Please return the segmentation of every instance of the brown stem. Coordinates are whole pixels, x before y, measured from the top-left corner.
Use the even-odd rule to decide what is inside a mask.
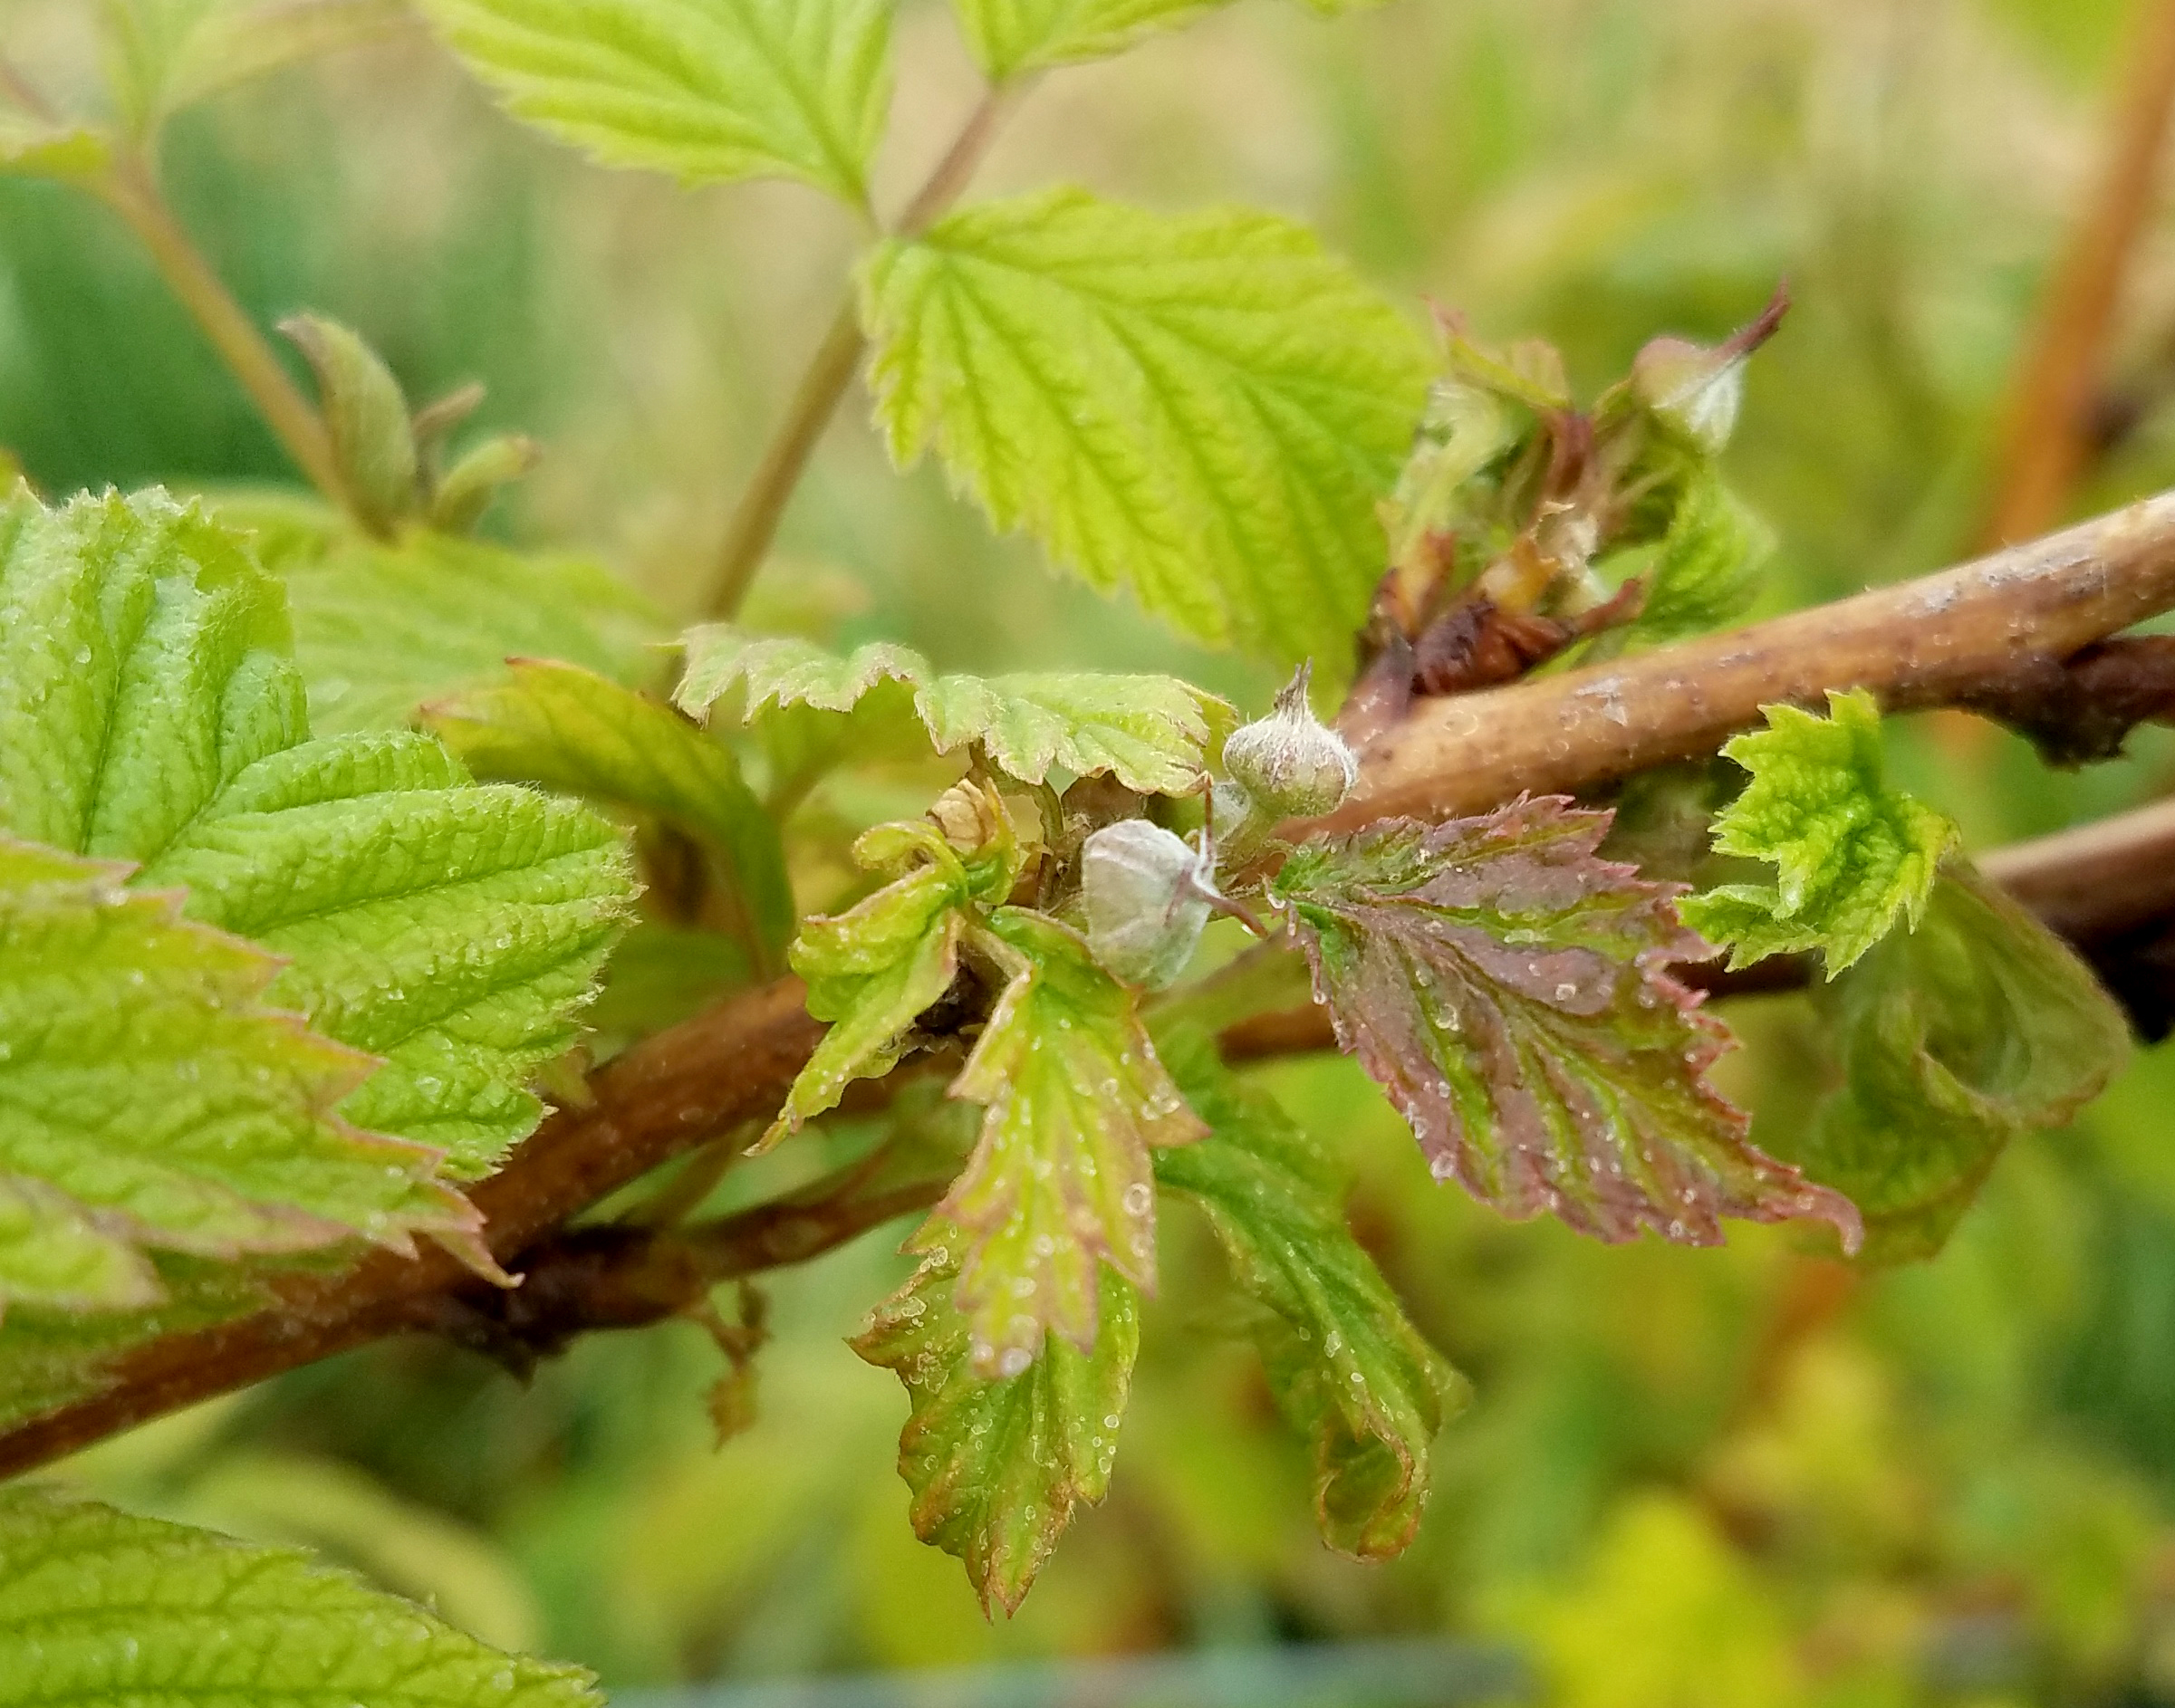
[[[2132,69],[2101,184],[2049,286],[2004,412],[2003,437],[1995,465],[1994,506],[1981,542],[1989,548],[2032,536],[2058,521],[2087,458],[2093,402],[2122,285],[2152,210],[2160,167],[2175,104],[2175,0],[2147,0],[2131,62]]]
[[[1981,688],[2020,657],[2070,654],[2175,600],[2175,498],[2163,498],[1986,561],[1818,611],[1628,663],[1436,704],[1366,756],[1367,817],[1400,810],[1440,816],[1490,808],[1526,789],[1589,789],[1650,764],[1709,751],[1772,698],[1808,699],[1825,686],[1874,686],[1894,705],[1928,705]],[[553,1113],[496,1176],[473,1189],[493,1254],[511,1264],[579,1213],[655,1166],[742,1122],[768,1118],[824,1029],[806,1014],[798,981],[786,980],[736,997],[631,1049],[592,1075],[589,1103]],[[390,1334],[444,1325],[447,1298],[475,1284],[452,1257],[433,1249],[412,1260],[377,1252],[344,1273],[294,1275],[271,1282],[270,1307],[214,1329],[168,1336],[115,1357],[101,1391],[0,1435],[0,1476],[28,1469],[149,1418]],[[1987,859],[1985,868],[2080,945],[2147,930],[2175,916],[2175,804],[2164,804]],[[1234,1055],[1310,1048],[1323,1041],[1318,1011],[1305,1011],[1272,1041],[1269,1018],[1224,1034]],[[795,1249],[790,1210],[775,1207],[769,1252]]]
[[[1961,704],[2045,658],[2059,659],[2175,605],[2175,493],[1939,573],[1680,647],[1490,690],[1419,703],[1406,720],[1365,747],[1361,786],[1328,824],[1342,829],[1395,814],[1439,819],[1484,810],[1520,793],[1574,792],[1666,763],[1708,755],[1775,702],[1816,703],[1828,688],[1869,687],[1891,711]]]
[[[727,527],[706,609],[713,619],[727,621],[736,616],[772,546],[788,504],[818,444],[852,383],[866,347],[856,302],[849,295],[813,356],[777,434],[767,447]],[[1011,103],[1009,96],[993,91],[984,99],[900,218],[896,235],[910,238],[925,229],[966,188]]]
[[[329,435],[317,411],[296,387],[265,340],[178,222],[159,189],[148,165],[137,157],[123,157],[96,185],[99,194],[125,221],[146,248],[169,288],[188,309],[298,468],[332,504],[346,507],[347,498]]]

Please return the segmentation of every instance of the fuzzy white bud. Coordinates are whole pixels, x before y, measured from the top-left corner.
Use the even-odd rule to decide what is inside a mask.
[[[1226,771],[1250,801],[1281,817],[1310,817],[1331,811],[1344,800],[1357,782],[1357,759],[1341,735],[1314,717],[1307,695],[1312,664],[1304,664],[1277,696],[1270,715],[1239,728],[1227,740],[1222,755]]]
[[[1206,926],[1213,893],[1213,862],[1170,830],[1136,818],[1103,827],[1087,839],[1082,855],[1082,897],[1090,946],[1102,964],[1117,977],[1150,989],[1167,987],[1186,969]]]

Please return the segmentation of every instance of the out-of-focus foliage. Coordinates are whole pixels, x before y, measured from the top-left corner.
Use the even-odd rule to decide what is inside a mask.
[[[298,1523],[231,1498],[236,1463],[336,1464],[386,1493],[369,1532],[306,1540],[459,1619],[511,1618],[520,1639],[601,1667],[611,1684],[1354,1634],[1515,1634],[1563,1703],[1989,1703],[2175,1699],[2175,1056],[2142,1051],[2069,1131],[2019,1131],[1937,1260],[1855,1280],[1799,1253],[1787,1229],[1736,1228],[1721,1250],[1594,1246],[1544,1221],[1515,1227],[1426,1180],[1405,1127],[1348,1061],[1291,1062],[1249,1073],[1352,1159],[1358,1235],[1417,1327],[1473,1382],[1477,1402],[1435,1444],[1430,1512],[1401,1560],[1362,1567],[1323,1549],[1310,1508],[1318,1466],[1278,1415],[1256,1349],[1146,1301],[1123,1455],[1014,1621],[988,1626],[956,1563],[915,1541],[891,1463],[908,1398],[841,1344],[909,1269],[882,1235],[776,1281],[756,1423],[719,1450],[701,1407],[718,1355],[695,1327],[586,1341],[523,1390],[482,1361],[425,1342],[390,1344],[105,1446],[75,1473],[130,1504],[288,1540]],[[1777,610],[1939,565],[1969,546],[1994,408],[2045,267],[2087,182],[2133,7],[2115,0],[1406,0],[1323,30],[1296,8],[1235,6],[1114,62],[1044,78],[986,171],[996,192],[1074,176],[1130,202],[1262,201],[1309,216],[1378,286],[1458,306],[1484,337],[1547,336],[1587,389],[1620,371],[1658,327],[1712,340],[1745,320],[1786,273],[1796,307],[1753,369],[1727,470],[1776,540],[1759,608]],[[433,50],[413,38],[227,94],[171,124],[168,177],[182,212],[261,321],[315,302],[365,331],[414,398],[477,377],[493,388],[480,426],[535,431],[551,455],[486,533],[593,545],[684,617],[721,512],[823,324],[850,235],[829,204],[791,187],[680,195],[505,128]],[[108,218],[50,186],[0,181],[0,439],[44,488],[281,477],[272,445]],[[1258,706],[1275,679],[1046,573],[924,475],[895,484],[873,435],[839,430],[789,518],[775,596],[827,647],[900,638],[947,671],[1170,671]],[[1956,719],[1894,726],[1889,777],[1986,845],[2116,809],[2175,783],[2175,747],[2141,734],[2122,764],[2050,775],[2018,741]],[[2115,437],[2080,507],[2175,481],[2175,271],[2154,244],[2132,277],[2113,366]],[[1753,1045],[1717,1071],[1764,1115],[1754,1142],[1795,1158],[1833,1074],[1803,998],[1737,1004]],[[900,137],[931,154],[971,94],[943,7],[900,15]],[[908,748],[894,777],[806,778],[800,838],[919,811],[929,793]],[[1166,1299],[1214,1296],[1226,1260],[1173,1193],[1157,1252]],[[837,1120],[727,1183],[730,1203],[846,1161],[873,1136]],[[10,47],[64,54],[84,11],[71,0],[14,0],[0,16]],[[804,899],[850,904],[867,880],[810,863]]]

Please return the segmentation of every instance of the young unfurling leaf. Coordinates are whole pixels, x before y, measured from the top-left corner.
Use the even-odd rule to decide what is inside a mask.
[[[347,501],[359,523],[372,535],[385,539],[419,507],[420,460],[405,392],[378,353],[353,330],[322,316],[304,314],[288,318],[280,328],[307,358],[317,379],[324,421]]]
[[[1097,1337],[1099,1273],[1106,1265],[1143,1290],[1153,1291],[1155,1271],[1152,1147],[1189,1143],[1203,1130],[1160,1061],[1139,1017],[1134,994],[1101,967],[1078,935],[1044,916],[1008,907],[990,916],[980,945],[1005,967],[1009,980],[951,1093],[986,1106],[977,1149],[916,1248],[948,1243],[947,1221],[971,1243],[961,1262],[958,1303],[971,1319],[973,1363],[983,1376],[1014,1376],[1030,1366],[1050,1329],[1088,1350]]]
[[[1827,719],[1785,705],[1767,708],[1768,728],[1736,737],[1723,752],[1752,773],[1752,782],[1714,823],[1713,846],[1723,853],[1771,861],[1778,869],[1774,885],[1727,885],[1685,901],[1685,917],[1711,938],[1731,945],[1731,966],[1740,966],[1769,955],[1820,948],[1830,978],[1853,964],[1902,920],[1914,928],[1926,907],[1941,859],[1957,842],[1957,828],[1947,818],[1885,783],[1878,707],[1869,693],[1830,693]]]
[[[422,7],[457,53],[522,118],[584,149],[603,164],[667,171],[688,185],[771,175],[797,178],[857,205],[864,199],[866,170],[889,109],[891,0],[423,0]]]
[[[1429,1495],[1430,1444],[1445,1421],[1463,1405],[1467,1387],[1406,1318],[1401,1304],[1341,1216],[1341,1181],[1326,1153],[1266,1094],[1248,1088],[1223,1068],[1208,1039],[1197,1033],[1164,1043],[1171,1071],[1210,1133],[1198,1144],[1155,1153],[1157,1181],[1200,1204],[1227,1255],[1238,1285],[1261,1310],[1252,1324],[1280,1410],[1314,1447],[1316,1514],[1325,1540],[1341,1551],[1367,1559],[1395,1555],[1412,1540]]]
[[[969,1320],[954,1303],[965,1233],[932,1223],[929,1255],[909,1284],[877,1308],[853,1348],[863,1359],[897,1371],[913,1403],[900,1439],[899,1468],[913,1494],[911,1518],[918,1536],[962,1559],[985,1607],[1015,1611],[1078,1506],[1100,1502],[1107,1490],[1140,1339],[1132,1285],[1105,1267],[1100,1273],[1096,1342],[1088,1352],[1052,1336],[1025,1367],[992,1378],[976,1367]]]
[[[1640,572],[1645,594],[1636,618],[1604,638],[1611,652],[1626,646],[1657,646],[1714,630],[1742,616],[1756,595],[1759,572],[1774,551],[1774,533],[1730,491],[1715,468],[1703,465],[1677,494],[1664,535],[1649,548]]]
[[[425,722],[477,774],[489,780],[525,782],[665,819],[714,850],[742,910],[758,957],[771,972],[794,926],[794,897],[776,834],[729,752],[658,703],[572,664],[513,659],[505,685],[476,688],[429,706]]]
[[[1609,818],[1555,799],[1525,799],[1489,815],[1434,827],[1400,820],[1294,849],[1271,889],[1292,917],[1343,1043],[1383,1086],[1412,1127],[1435,1171],[1513,1218],[1550,1211],[1578,1230],[1617,1242],[1648,1228],[1680,1243],[1718,1243],[1724,1214],[1767,1222],[1809,1216],[1829,1221],[1853,1250],[1862,1231],[1852,1204],[1750,1147],[1744,1118],[1704,1078],[1729,1035],[1666,970],[1708,951],[1676,917],[1670,889],[1594,857]]]
[[[918,859],[903,875],[842,915],[807,919],[791,950],[792,965],[808,984],[808,1012],[832,1026],[795,1079],[763,1144],[775,1144],[835,1105],[848,1083],[888,1072],[904,1052],[914,1021],[948,992],[957,974],[958,941],[975,880],[933,827],[884,826],[863,835],[854,850],[863,868],[889,870]]]
[[[1966,863],[1946,865],[1915,930],[1891,933],[1819,996],[1838,1043],[1843,1082],[1821,1107],[1792,1156],[1814,1177],[1848,1194],[1865,1215],[1868,1260],[1901,1262],[1938,1252],[2009,1141],[2032,1130],[2062,1126],[2104,1087],[2129,1052],[2129,1031],[2123,1016],[2074,952]]]
[[[158,496],[107,496],[48,513],[25,497],[0,506],[0,830],[73,853],[139,864],[133,887],[187,888],[186,915],[245,937],[286,960],[267,999],[307,1014],[321,1032],[387,1060],[339,1109],[351,1123],[436,1146],[456,1173],[481,1175],[542,1116],[527,1081],[545,1060],[563,1051],[633,894],[630,865],[621,836],[585,808],[515,787],[476,785],[437,742],[415,734],[366,734],[311,742],[300,680],[284,653],[287,619],[279,590],[220,527]]]
[[[998,529],[1027,528],[1056,559],[1102,590],[1122,587],[1184,634],[1212,645],[1249,647],[1294,662],[1362,619],[1383,552],[1374,502],[1393,478],[1421,404],[1430,362],[1419,335],[1301,228],[1266,216],[1229,210],[1172,219],[1065,189],[972,207],[876,253],[864,275],[864,318],[873,341],[878,419],[900,463],[937,449],[956,485],[973,494]]]
[[[139,1307],[159,1302],[164,1291],[145,1253],[155,1249],[223,1258],[328,1247],[359,1236],[403,1251],[416,1231],[472,1243],[479,1218],[467,1200],[437,1180],[438,1152],[360,1130],[332,1112],[378,1064],[263,1002],[280,964],[263,949],[180,917],[179,894],[124,889],[129,868],[0,837],[0,1310],[15,1301],[80,1310]]]
[[[978,742],[996,766],[1022,782],[1040,783],[1054,765],[1079,774],[1108,772],[1140,793],[1186,793],[1203,777],[1208,746],[1232,721],[1231,708],[1221,699],[1170,677],[1090,674],[1025,674],[989,677],[938,674],[920,654],[893,643],[871,643],[842,658],[803,638],[755,636],[722,624],[688,631],[687,670],[675,696],[682,708],[698,716],[738,690],[743,716],[753,719],[767,706],[805,706],[844,714],[893,683],[911,690],[913,708],[939,753]]]
[[[309,1708],[365,1702],[371,1708],[445,1708],[446,1704],[490,1703],[494,1708],[601,1708],[586,1673],[490,1649],[424,1609],[312,1563],[299,1552],[248,1546],[213,1533],[131,1515],[34,1488],[0,1494],[0,1708],[42,1708],[60,1703],[130,1704],[133,1707]]]

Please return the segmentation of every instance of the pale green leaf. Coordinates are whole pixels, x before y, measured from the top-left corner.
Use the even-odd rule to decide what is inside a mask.
[[[72,181],[88,180],[102,173],[111,161],[111,145],[107,138],[88,127],[51,123],[0,107],[0,175],[15,175]]]
[[[1135,1291],[1108,1268],[1101,1272],[1096,1343],[1089,1353],[1053,1337],[1024,1369],[988,1380],[976,1368],[969,1320],[954,1304],[964,1233],[938,1226],[937,1244],[909,1284],[879,1306],[852,1346],[861,1358],[900,1374],[913,1406],[900,1438],[899,1467],[912,1493],[911,1519],[918,1536],[961,1559],[985,1607],[1015,1610],[1078,1506],[1100,1502],[1107,1490],[1140,1339]]]
[[[1335,651],[1364,618],[1385,550],[1375,510],[1407,450],[1432,365],[1424,343],[1402,318],[1294,224],[1239,209],[1168,217],[1063,188],[958,212],[913,241],[887,244],[867,265],[863,294],[879,421],[900,463],[937,449],[955,484],[973,494],[1000,530],[1025,527],[1060,561],[1102,590],[1122,588],[1185,634],[1210,644],[1241,646],[1291,660]]]
[[[913,1022],[948,990],[958,972],[959,938],[970,900],[1003,897],[1017,873],[1015,848],[970,865],[933,825],[923,823],[882,825],[862,835],[854,847],[855,859],[867,869],[903,874],[843,914],[805,920],[791,952],[792,966],[808,984],[808,1012],[832,1025],[794,1082],[764,1143],[774,1144],[835,1105],[846,1086],[858,1079],[881,1076],[912,1047]]]
[[[294,1550],[265,1549],[34,1489],[0,1494],[0,1708],[49,1708],[57,1703],[128,1704],[130,1708],[303,1708],[367,1703],[370,1708],[439,1708],[487,1703],[494,1708],[601,1708],[586,1673],[490,1649],[421,1608],[319,1567]]]
[[[970,1318],[972,1363],[983,1376],[1015,1376],[1032,1363],[1050,1330],[1089,1350],[1097,1336],[1099,1273],[1106,1265],[1145,1291],[1156,1281],[1151,1147],[1191,1143],[1203,1130],[1159,1060],[1138,1013],[1135,994],[1098,965],[1083,940],[1068,927],[1024,908],[1005,907],[991,916],[978,943],[1005,966],[1010,977],[951,1094],[986,1106],[975,1153],[916,1245],[945,1242],[947,1223],[972,1244],[961,1256],[958,1304]]]
[[[691,185],[770,175],[798,178],[856,204],[864,200],[867,164],[881,134],[889,106],[891,0],[419,0],[453,48],[516,115],[582,149],[604,164],[659,170]]]
[[[1638,549],[1645,598],[1636,619],[1611,637],[1611,651],[1626,645],[1658,646],[1717,629],[1742,616],[1757,594],[1759,573],[1775,551],[1774,533],[1729,490],[1713,466],[1704,464],[1674,498],[1666,534],[1650,548]]]
[[[992,80],[1000,82],[1024,71],[1115,54],[1156,34],[1174,30],[1228,4],[1230,0],[953,0],[961,29],[978,64]],[[1372,0],[1305,0],[1312,10],[1325,16],[1353,9]]]
[[[1610,816],[1544,797],[1436,826],[1392,819],[1348,836],[1317,839],[1294,850],[1269,887],[1312,963],[1316,997],[1329,1004],[1341,1046],[1358,1059],[1410,1123],[1433,1171],[1515,1219],[1550,1212],[1575,1229],[1614,1243],[1650,1231],[1679,1243],[1721,1243],[1720,1217],[1827,1220],[1852,1250],[1862,1233],[1853,1204],[1747,1144],[1746,1118],[1707,1080],[1707,1070],[1732,1041],[1669,968],[1712,952],[1676,917],[1673,887],[1641,881],[1633,868],[1595,858]]]
[[[794,929],[796,910],[776,831],[743,779],[734,755],[663,705],[578,667],[553,661],[515,660],[505,685],[475,689],[428,707],[425,722],[479,777],[523,782],[661,818],[717,852],[763,964],[771,967]]]
[[[1766,708],[1768,728],[1737,737],[1722,751],[1751,773],[1751,782],[1715,822],[1712,844],[1721,853],[1771,861],[1778,869],[1774,885],[1732,884],[1685,900],[1684,916],[1700,932],[1732,947],[1731,966],[1742,966],[1769,955],[1820,948],[1830,978],[1855,962],[1901,922],[1914,928],[1924,911],[1941,859],[1958,840],[1952,821],[1886,783],[1878,706],[1870,693],[1830,693],[1827,719],[1785,705]]]
[[[1840,1057],[1844,1082],[1820,1108],[1793,1157],[1814,1177],[1848,1194],[1865,1214],[1868,1261],[1896,1262],[1931,1256],[1941,1248],[2010,1140],[2034,1130],[2060,1127],[2104,1087],[2130,1053],[2130,1032],[2122,1013],[2076,955],[2032,916],[1961,861],[1950,860],[1940,876],[1916,930],[1891,934],[1820,995],[1820,1005]]]
[[[665,631],[653,609],[586,559],[519,554],[488,543],[415,531],[392,546],[355,539],[327,511],[261,498],[236,497],[218,501],[219,520],[253,534],[260,557],[285,581],[294,632],[294,656],[308,688],[311,725],[319,734],[408,727],[424,702],[503,677],[508,657],[547,657],[578,665],[630,687],[641,687],[660,674],[650,647]]]
[[[989,677],[938,674],[918,652],[891,643],[871,643],[842,657],[797,638],[756,637],[721,624],[690,629],[686,640],[688,666],[675,696],[683,708],[698,716],[730,694],[745,719],[755,719],[768,708],[810,707],[838,714],[853,711],[870,699],[911,691],[913,707],[938,753],[979,743],[996,766],[1023,782],[1040,783],[1057,767],[1079,774],[1109,772],[1128,787],[1147,793],[1188,793],[1205,774],[1208,751],[1235,719],[1227,702],[1171,677],[1080,673],[1022,674]]]
[[[1200,1143],[1155,1153],[1156,1179],[1200,1204],[1227,1254],[1238,1285],[1261,1310],[1253,1325],[1280,1410],[1314,1448],[1316,1512],[1325,1540],[1341,1551],[1369,1559],[1400,1553],[1415,1534],[1429,1492],[1429,1448],[1442,1424],[1465,1403],[1467,1387],[1406,1318],[1400,1303],[1340,1214],[1342,1183],[1326,1153],[1265,1093],[1248,1088],[1224,1069],[1205,1034],[1165,1041],[1165,1057],[1192,1108],[1210,1130]]]
[[[165,62],[148,112],[153,119],[167,116],[250,80],[298,62],[387,39],[413,25],[413,14],[405,0],[216,0],[207,11],[204,9]]]
[[[481,1173],[541,1118],[527,1080],[565,1047],[632,893],[623,840],[593,813],[515,787],[476,785],[437,742],[416,734],[371,733],[312,743],[295,669],[281,654],[286,622],[279,589],[205,517],[154,497],[88,499],[52,513],[22,497],[0,509],[0,830],[73,852],[139,864],[136,885],[188,888],[188,916],[246,937],[286,959],[268,999],[303,1012],[329,1037],[389,1060],[340,1109],[354,1124],[436,1145],[461,1173]]]
[[[371,1058],[321,1036],[262,1000],[280,964],[261,948],[181,918],[179,894],[122,888],[127,868],[0,837],[0,1308],[17,1301],[82,1310],[145,1307],[163,1291],[144,1252],[151,1248],[224,1258],[334,1246],[358,1236],[405,1252],[417,1230],[466,1242],[478,1224],[472,1205],[435,1179],[439,1155],[422,1147],[360,1131],[332,1112],[377,1065]]]

